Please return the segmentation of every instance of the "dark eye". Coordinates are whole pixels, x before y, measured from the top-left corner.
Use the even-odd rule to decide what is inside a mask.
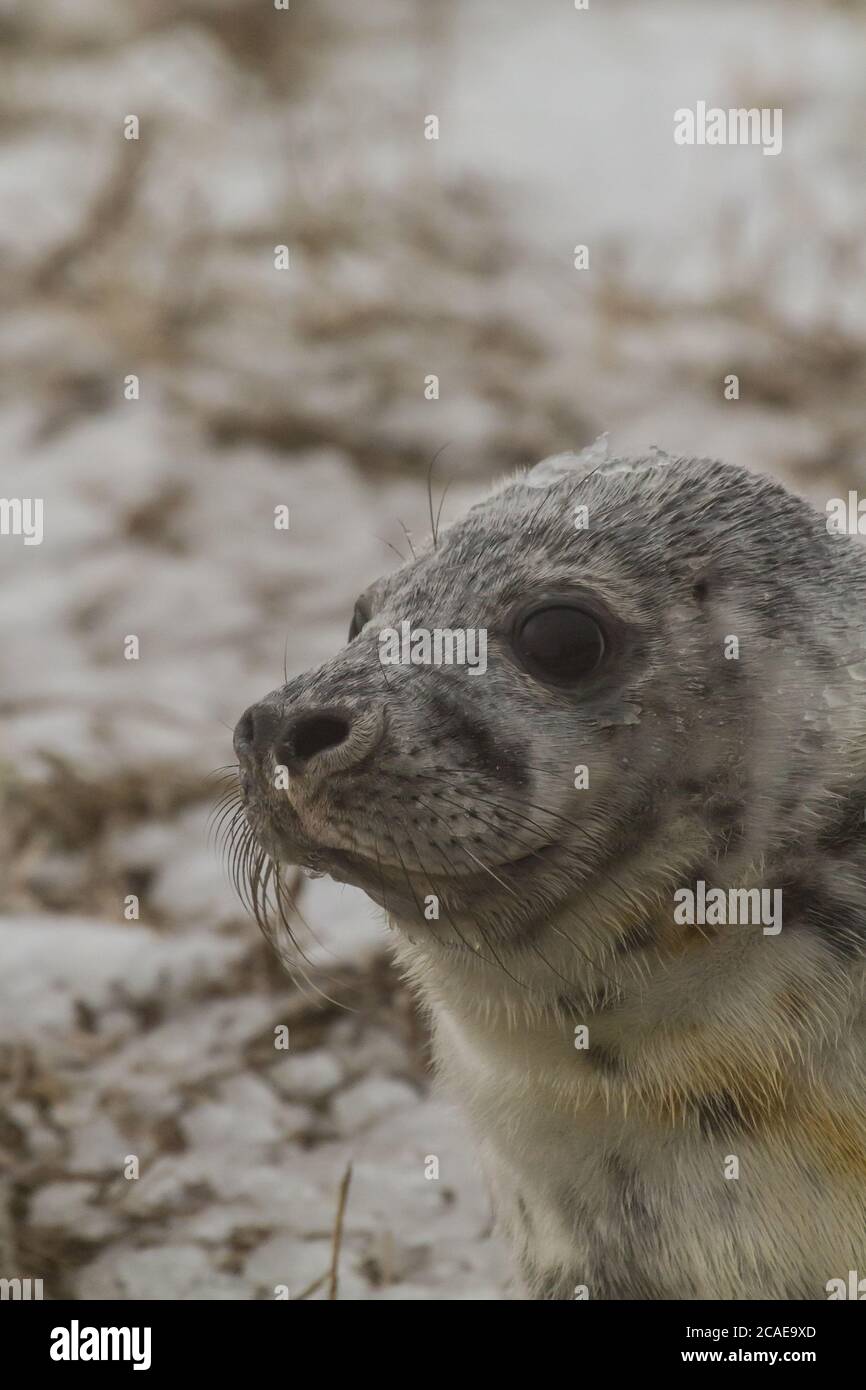
[[[516,652],[527,669],[541,679],[564,684],[576,683],[587,678],[598,668],[605,651],[604,635],[596,619],[581,609],[563,606],[549,606],[535,611],[523,619],[515,640]]]
[[[348,637],[349,642],[353,641],[357,636],[365,624],[369,621],[370,615],[364,603],[359,599],[355,605],[349,628]]]

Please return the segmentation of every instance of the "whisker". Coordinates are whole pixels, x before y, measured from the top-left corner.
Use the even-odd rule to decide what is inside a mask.
[[[349,1005],[332,998],[310,977],[304,967],[279,947],[277,927],[282,928],[293,949],[320,978],[338,983],[341,988],[351,988],[345,980],[338,981],[320,966],[310,960],[297,937],[290,917],[295,917],[315,941],[316,936],[287,887],[282,868],[259,845],[247,820],[245,807],[237,787],[221,796],[211,816],[210,838],[219,841],[225,858],[227,874],[241,903],[254,919],[268,942],[277,953],[296,986],[302,989],[294,971],[299,971],[305,982],[323,999],[339,1008],[350,1009]]]
[[[407,828],[407,833],[412,842],[419,868],[425,878],[433,896],[437,902],[441,902],[449,922],[456,934],[467,950],[472,952],[474,956],[495,967],[503,968],[499,962],[482,955],[466,940],[449,911],[442,896],[436,893],[428,872],[417,850],[414,839]],[[482,940],[488,945],[486,936],[479,922],[474,918],[472,918]],[[440,854],[440,857],[450,873],[451,868],[444,856]]]
[[[427,475],[427,496],[432,538],[434,550],[438,548],[438,531],[436,519],[434,518],[432,492],[432,474],[436,462],[444,450],[450,446],[451,441],[438,449],[430,462]]]
[[[413,560],[417,561],[417,555],[415,551],[411,535],[401,519],[399,523],[402,529],[410,550]]]
[[[452,481],[450,478],[446,483],[437,510],[434,534],[438,542],[439,524],[445,500]]]
[[[402,564],[406,564],[407,562],[406,558],[397,548],[394,544],[385,538],[378,536],[375,538],[391,549],[395,553]]]
[[[566,933],[560,928],[555,927],[551,923],[551,929],[567,941],[576,952],[583,957],[592,969],[613,983],[618,986],[621,982],[616,977],[609,975],[597,961]],[[509,815],[519,823],[524,823],[535,824],[530,821],[526,822],[526,818],[521,817],[506,807],[501,806],[499,803],[487,803],[493,805],[503,814]],[[497,827],[483,817],[476,815],[476,818],[489,829],[495,833],[499,833],[499,827]],[[530,947],[540,954],[539,948],[536,943],[531,942],[527,939],[523,939],[520,943],[521,947]],[[600,891],[594,887],[593,890],[600,897],[602,901],[606,901],[608,906],[616,908],[616,904],[610,903]],[[439,793],[440,798],[456,807],[465,811],[465,807],[460,807],[459,803],[451,801],[441,793]],[[435,815],[434,811],[419,799],[419,804],[424,805],[426,810],[437,820],[441,820],[441,818]],[[567,978],[562,975],[558,976],[573,987],[579,987],[580,982],[565,979]],[[528,852],[527,857],[540,857],[540,853],[538,849],[533,849]],[[472,795],[473,804],[479,800],[486,801],[486,798],[481,798],[474,793]],[[556,974],[560,974],[542,955],[541,957]],[[488,867],[488,872],[491,872]]]
[[[531,987],[513,975],[499,958],[477,918],[473,917],[472,919],[478,930],[486,947],[492,954],[495,962],[504,973],[520,987],[531,992]],[[441,818],[419,798],[419,803],[438,821],[447,829],[447,823]],[[440,855],[447,867],[449,874],[452,870],[452,866]],[[476,860],[482,868],[486,868],[480,861]]]

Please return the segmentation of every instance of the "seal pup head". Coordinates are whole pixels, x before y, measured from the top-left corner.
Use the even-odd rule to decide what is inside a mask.
[[[793,849],[808,858],[840,812],[866,790],[866,654],[861,643],[866,561],[856,544],[829,534],[823,518],[774,481],[716,461],[665,457],[601,458],[597,450],[549,459],[478,504],[420,557],[370,586],[356,602],[347,645],[319,668],[292,679],[243,713],[234,732],[247,826],[263,862],[301,865],[359,886],[385,909],[421,958],[467,972],[483,991],[529,988],[540,996],[605,989],[605,962],[641,943],[658,915],[670,919],[673,888],[698,876],[742,882]],[[470,662],[471,634],[484,636],[484,661]]]

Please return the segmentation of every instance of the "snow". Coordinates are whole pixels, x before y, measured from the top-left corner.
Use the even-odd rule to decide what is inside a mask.
[[[381,1299],[506,1298],[511,1285],[469,1136],[448,1100],[431,1098],[422,1026],[387,958],[388,930],[364,895],[323,880],[298,882],[303,948],[344,1009],[291,984],[235,897],[206,829],[235,720],[248,704],[343,642],[355,597],[407,547],[401,525],[427,536],[426,470],[437,450],[436,494],[450,477],[446,523],[503,472],[609,433],[611,448],[713,454],[784,476],[819,503],[866,483],[865,13],[862,6],[755,0],[744,14],[706,0],[610,0],[581,13],[559,0],[526,5],[322,1],[280,13],[251,0],[125,6],[103,0],[6,0],[0,256],[11,271],[0,336],[2,495],[44,498],[43,545],[0,536],[0,1065],[8,1115],[3,1145],[19,1198],[0,1190],[0,1253],[11,1276],[19,1251],[44,1250],[50,1297],[272,1298],[279,1283],[298,1296],[327,1272],[341,1179],[352,1163],[339,1296]],[[699,101],[784,108],[784,151],[681,148],[672,143],[673,110]],[[740,374],[741,400],[723,400],[723,377]],[[573,269],[574,244],[590,246],[590,272]],[[440,141],[422,139],[427,113],[440,115]],[[275,245],[290,246],[291,269],[274,270]],[[126,115],[139,116],[141,140],[123,139]],[[440,400],[423,398],[429,373],[440,376]],[[273,527],[278,505],[291,508],[289,532]],[[440,1158],[440,1179],[425,1177],[427,1155]],[[139,399],[123,396],[128,375],[139,377]]]

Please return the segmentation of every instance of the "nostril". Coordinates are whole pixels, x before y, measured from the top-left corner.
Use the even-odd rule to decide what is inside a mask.
[[[288,762],[293,759],[306,761],[318,753],[341,744],[348,737],[351,726],[348,718],[336,712],[323,712],[297,716],[284,731],[281,754],[286,754],[284,761]]]

